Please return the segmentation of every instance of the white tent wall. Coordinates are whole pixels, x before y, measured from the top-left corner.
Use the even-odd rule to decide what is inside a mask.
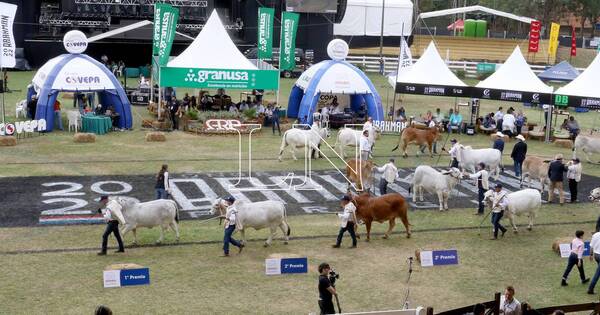
[[[439,86],[459,86],[466,87],[467,85],[458,78],[447,66],[445,62],[441,57],[433,41],[432,41],[418,61],[410,67],[399,74],[396,80],[398,82],[412,84],[441,85]]]
[[[334,25],[334,35],[349,36],[381,36],[382,0],[349,0],[347,6],[345,15],[341,23]],[[410,36],[412,31],[413,3],[409,0],[385,0],[384,30],[383,36],[401,36],[403,32],[405,36]]]
[[[598,54],[589,66],[574,80],[570,83],[556,90],[555,94],[577,96],[595,98],[600,98],[600,87],[599,83],[600,73],[600,54]]]

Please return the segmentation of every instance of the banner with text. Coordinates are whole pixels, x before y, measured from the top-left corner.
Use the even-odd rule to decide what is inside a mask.
[[[299,18],[299,14],[290,12],[283,12],[281,21],[282,27],[281,26],[280,45],[280,51],[279,66],[280,70],[293,70],[295,67],[295,47],[296,33],[298,25]]]
[[[161,67],[160,86],[167,86],[197,88],[210,88],[241,89],[257,89],[274,90],[278,89],[278,82],[279,72],[276,70],[251,70],[229,69],[180,68],[174,67]]]
[[[257,41],[258,45],[257,59],[268,59],[272,58],[273,38],[273,26],[274,16],[275,12],[273,8],[260,7],[258,11],[258,37]]]
[[[529,43],[528,48],[528,52],[532,52],[534,53],[538,52],[539,48],[540,37],[541,23],[538,21],[532,21],[530,25]]]
[[[160,66],[166,65],[169,59],[173,41],[175,37],[175,33],[178,19],[179,15],[179,9],[170,5],[164,4],[160,4],[163,7],[160,10],[159,21],[154,20],[156,25],[157,21],[160,25],[158,49],[159,63]],[[159,4],[155,4],[158,6]]]
[[[160,45],[161,23],[158,21],[161,21],[161,12],[163,7],[168,5],[167,4],[159,3],[155,3],[154,8],[154,12],[153,35],[153,44],[152,55],[154,56],[158,55]]]
[[[269,258],[265,260],[265,275],[271,275],[289,274],[308,273],[308,261],[306,257],[300,258]]]
[[[458,254],[456,248],[451,250],[445,250],[423,251],[420,252],[420,256],[421,266],[426,267],[436,266],[443,265],[456,265],[459,263],[458,258]]]
[[[548,53],[550,57],[555,57],[557,52],[558,44],[558,40],[560,28],[560,24],[556,23],[551,23],[551,28],[549,36],[549,44]]]
[[[14,18],[16,13],[17,7],[16,5],[4,3],[0,2],[0,30],[2,34],[2,38],[0,41],[1,52],[0,59],[0,67],[5,68],[11,68],[15,67],[16,62],[15,57],[16,46],[13,31],[13,26]]]

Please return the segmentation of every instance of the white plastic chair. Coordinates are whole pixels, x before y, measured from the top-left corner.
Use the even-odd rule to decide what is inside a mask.
[[[16,103],[16,105],[15,114],[17,119],[21,115],[26,118],[27,116],[27,102],[26,100],[22,100]]]
[[[68,128],[69,132],[71,131],[71,127],[74,127],[76,133],[79,127],[79,129],[81,129],[80,125],[81,115],[79,111],[69,111],[67,112],[68,124]]]

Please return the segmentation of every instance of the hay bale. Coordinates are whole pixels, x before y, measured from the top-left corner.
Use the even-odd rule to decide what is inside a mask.
[[[150,132],[145,135],[145,140],[148,142],[164,142],[166,141],[166,137],[164,133],[162,132]]]
[[[94,143],[96,140],[96,135],[92,133],[75,133],[74,137],[73,138],[75,143]]]
[[[573,143],[570,139],[556,139],[554,142],[554,143],[556,146],[565,148],[572,149]]]
[[[1,137],[0,138],[0,146],[16,146],[17,144],[16,137],[12,136],[3,136]]]
[[[561,244],[570,243],[572,239],[570,238],[562,237],[564,238],[559,238],[555,240],[552,244],[552,250],[556,253],[560,255],[560,249],[559,245]]]
[[[171,125],[170,121],[166,121],[166,120],[164,121],[153,121],[152,124],[152,128],[159,130],[166,130],[170,128],[171,126]]]
[[[421,262],[420,258],[420,254],[421,250],[420,249],[416,249],[415,252],[415,257],[416,261],[420,263]]]
[[[142,127],[145,128],[153,128],[153,122],[152,120],[148,120],[144,119],[142,122]]]

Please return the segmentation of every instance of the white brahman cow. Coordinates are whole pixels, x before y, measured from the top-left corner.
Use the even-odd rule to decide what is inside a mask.
[[[294,160],[297,160],[294,150],[308,146],[310,156],[312,156],[312,152],[317,149],[323,138],[329,138],[329,130],[326,128],[322,128],[316,123],[312,125],[310,130],[305,130],[294,128],[286,131],[283,136],[278,159],[282,161],[283,150],[288,146],[291,146],[290,152],[291,152]],[[319,151],[317,151],[317,157],[321,157]]]
[[[600,153],[600,138],[579,134],[576,138],[574,143],[573,152],[574,157],[577,157],[577,152],[579,151],[584,153],[586,158],[587,162],[593,163],[590,158],[590,155],[594,153]]]
[[[425,189],[428,193],[437,194],[439,202],[439,211],[448,210],[448,201],[449,195],[462,176],[462,174],[460,170],[456,168],[452,168],[449,170],[440,172],[429,166],[425,165],[420,165],[415,170],[411,187],[413,196],[412,195],[413,202],[416,202],[417,192],[419,195],[420,201],[423,201],[423,189]]]
[[[266,247],[270,245],[274,236],[275,236],[277,227],[279,227],[283,233],[285,239],[284,244],[288,244],[291,228],[287,222],[287,218],[285,206],[283,202],[270,200],[259,202],[248,202],[240,200],[236,200],[233,205],[237,210],[236,221],[236,228],[239,228],[242,238],[243,243],[246,244],[245,232],[246,228],[253,228],[257,230],[269,227],[270,231],[269,236],[264,245]],[[210,215],[220,214],[222,216],[226,214],[228,204],[223,198],[218,198],[213,202]]]
[[[134,239],[133,244],[137,244],[137,240],[136,229],[140,227],[146,227],[151,228],[156,226],[160,226],[160,237],[155,243],[161,243],[164,239],[164,231],[170,227],[176,233],[176,241],[179,242],[178,217],[178,207],[175,201],[167,199],[162,199],[140,203],[136,199],[127,197],[111,197],[119,203],[122,207],[122,213],[125,220],[125,224],[121,231],[123,238],[128,231],[133,231]]]
[[[514,222],[514,215],[519,216],[527,214],[529,218],[529,224],[527,229],[531,230],[533,226],[533,220],[538,210],[540,209],[542,201],[541,194],[537,189],[524,189],[516,192],[508,193],[505,198],[507,198],[507,208],[505,212],[515,233],[518,232],[516,224]],[[484,195],[484,202],[491,206],[492,200],[493,190],[488,190]]]
[[[527,177],[528,188],[531,188],[531,180],[536,179],[540,181],[541,187],[540,193],[541,192],[543,193],[545,185],[547,180],[548,174],[549,162],[542,158],[534,156],[527,156],[523,162],[522,167],[522,176],[520,182],[520,186],[523,187],[523,183]]]
[[[501,152],[496,149],[487,148],[483,149],[473,149],[469,146],[459,145],[457,155],[457,159],[462,170],[468,169],[471,173],[475,173],[475,166],[483,162],[490,170],[490,174],[495,173],[494,179],[498,180],[499,175],[500,171],[501,159]]]
[[[356,148],[360,146],[360,138],[361,140],[363,130],[357,130],[345,127],[338,131],[338,133],[334,147],[335,149],[339,151],[340,156],[345,159],[345,152],[346,147],[352,147]],[[368,138],[369,142],[372,146],[374,145],[376,140],[379,139],[381,132],[379,128],[375,127],[371,127]],[[360,156],[356,157],[360,159]]]
[[[591,202],[600,202],[600,187],[593,189],[590,193],[589,197],[588,197]]]

